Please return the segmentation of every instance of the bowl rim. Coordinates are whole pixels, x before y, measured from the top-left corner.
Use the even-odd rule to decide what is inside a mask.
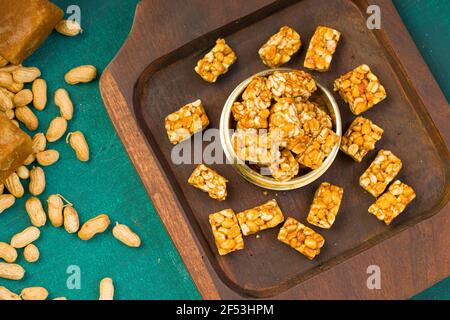
[[[317,88],[323,92],[332,108],[335,128],[334,132],[339,136],[339,140],[320,167],[305,174],[294,178],[288,181],[278,181],[270,176],[264,176],[252,169],[243,161],[238,158],[233,148],[231,138],[232,134],[230,129],[231,109],[232,105],[239,97],[253,78],[257,76],[266,76],[275,72],[289,72],[299,69],[287,68],[275,68],[261,71],[247,78],[237,85],[228,97],[225,103],[221,114],[220,123],[220,140],[222,148],[228,161],[240,175],[248,181],[260,187],[271,190],[292,190],[300,188],[309,184],[315,181],[327,171],[334,161],[338,153],[341,141],[342,133],[342,122],[339,107],[331,92],[318,82],[316,81]]]

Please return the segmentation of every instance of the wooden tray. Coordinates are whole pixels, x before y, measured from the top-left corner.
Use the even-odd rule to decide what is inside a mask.
[[[102,75],[101,92],[111,118],[159,214],[203,297],[212,298],[407,298],[450,274],[449,149],[449,130],[450,110],[443,95],[419,54],[391,2],[387,0],[370,1],[381,6],[383,30],[369,30],[366,26],[367,0],[240,1],[196,1],[181,4],[176,1],[143,1],[138,6],[133,27],[127,42]],[[211,165],[229,179],[229,198],[223,202],[217,202],[187,184],[187,180],[195,165],[174,165],[170,157],[172,148],[164,129],[164,117],[186,103],[199,98],[203,100],[213,128],[218,128],[222,106],[233,88],[243,79],[265,68],[257,54],[259,46],[285,23],[300,33],[303,43],[301,51],[286,67],[302,68],[306,48],[317,25],[321,24],[334,27],[343,33],[329,73],[312,73],[318,81],[330,88],[334,79],[362,63],[369,64],[387,89],[388,99],[364,114],[386,130],[377,148],[390,149],[403,160],[404,165],[398,177],[415,188],[418,198],[391,226],[386,226],[368,213],[367,209],[374,200],[358,186],[358,178],[376,154],[376,150],[371,152],[360,165],[341,153],[327,173],[310,186],[287,192],[268,192],[244,181],[230,165]],[[326,244],[318,258],[311,262],[276,239],[278,228],[260,232],[260,239],[253,236],[245,238],[246,249],[220,258],[217,254],[207,217],[209,213],[228,208],[238,211],[255,206],[272,198],[277,199],[285,215],[305,221],[314,191],[323,180],[345,187],[344,198],[337,221],[331,230],[318,230],[326,239]],[[224,37],[238,55],[238,62],[213,85],[205,83],[193,70],[197,60],[207,52],[218,37]],[[380,290],[368,290],[366,283],[370,264],[381,268],[382,286]],[[343,101],[336,95],[342,114],[344,130],[354,118]]]

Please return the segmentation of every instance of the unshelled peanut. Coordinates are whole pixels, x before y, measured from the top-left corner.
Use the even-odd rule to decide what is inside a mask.
[[[41,73],[39,69],[35,67],[23,67],[23,66],[14,70],[12,73],[13,78],[15,82],[22,83],[28,83],[32,82],[39,77],[40,77]]]
[[[47,102],[47,84],[45,80],[43,79],[37,79],[33,82],[32,86],[33,100],[33,106],[38,110],[44,110],[46,106]]]
[[[79,232],[78,233],[79,238],[83,240],[89,240],[97,234],[102,233],[107,229],[110,224],[110,220],[108,216],[105,214],[101,214],[89,220],[83,224]]]
[[[64,222],[64,226],[65,230],[69,233],[76,233],[79,229],[79,217],[77,212],[73,207],[72,205],[69,205],[64,208],[63,212]]]
[[[8,90],[0,90],[0,111],[6,112],[4,111],[9,110],[10,110],[14,108],[13,98],[6,92],[4,92]],[[1,87],[0,89],[2,89]]]
[[[97,74],[97,68],[91,65],[84,65],[71,69],[65,76],[65,80],[68,84],[72,84],[72,85],[80,83],[86,83],[90,82],[95,79]]]
[[[54,98],[56,106],[59,107],[61,116],[67,120],[71,120],[73,116],[74,107],[68,92],[64,89],[60,88],[61,89],[56,90]]]
[[[72,37],[82,33],[82,29],[80,25],[77,21],[73,20],[62,20],[55,26],[55,30],[59,33],[63,35]]]
[[[61,117],[56,117],[51,121],[48,129],[46,133],[46,137],[49,142],[54,142],[60,139],[65,133],[67,129],[67,121],[65,118]]]
[[[48,166],[52,165],[58,161],[59,159],[59,152],[56,150],[46,150],[36,154],[36,158],[38,163],[42,166]]]
[[[4,184],[6,188],[13,196],[17,198],[21,198],[24,194],[24,189],[18,175],[14,172],[6,179]]]
[[[27,262],[32,263],[36,262],[39,260],[40,254],[39,249],[33,244],[28,244],[24,249],[24,257]]]
[[[130,247],[140,247],[141,243],[141,240],[139,236],[135,233],[127,226],[122,224],[116,223],[112,231],[114,237],[123,243]]]
[[[110,278],[105,278],[101,280],[100,285],[100,293],[99,300],[113,300],[114,298],[114,289],[113,280]]]
[[[83,162],[87,162],[89,160],[90,156],[89,146],[85,138],[84,134],[80,131],[76,131],[76,132],[69,133],[67,137],[66,142],[69,141],[70,145],[75,152],[76,156],[79,160]]]
[[[25,274],[25,270],[20,265],[12,263],[8,263],[0,262],[0,278],[2,278],[10,280],[22,280]]]
[[[41,287],[28,287],[30,288],[25,288],[21,291],[21,295],[20,295],[23,300],[46,300],[48,296],[48,292],[45,288]]]
[[[12,75],[10,73],[2,71],[0,71],[0,87],[4,87],[5,88],[11,86],[14,82]]]
[[[21,300],[20,296],[11,291],[5,287],[4,286],[0,286],[0,300],[6,301],[7,300]]]
[[[42,133],[36,133],[33,138],[33,143],[32,148],[34,153],[38,153],[43,151],[46,149],[46,145],[47,141],[45,135]]]
[[[38,198],[34,197],[30,197],[26,202],[25,205],[26,210],[28,214],[32,224],[37,227],[41,227],[45,225],[46,223],[47,218],[43,206],[41,202]]]
[[[33,94],[31,90],[29,89],[23,89],[16,94],[13,99],[14,104],[16,107],[25,106],[29,104],[33,101]]]
[[[32,195],[37,196],[41,194],[45,191],[46,183],[45,173],[43,169],[40,167],[33,167],[30,172],[30,175],[29,190]]]
[[[25,180],[29,179],[29,176],[30,172],[28,168],[26,166],[22,165],[16,171],[16,172],[20,179]]]
[[[28,130],[33,131],[37,129],[39,125],[39,121],[38,119],[32,110],[27,106],[23,106],[21,107],[17,107],[15,110],[15,117],[26,126]]]
[[[16,199],[14,195],[10,194],[1,194],[0,197],[0,214],[4,212],[6,210],[14,205]]]
[[[40,236],[40,231],[37,227],[31,226],[14,235],[11,240],[10,244],[15,248],[23,248],[29,244],[32,243],[37,240]]]
[[[12,263],[16,261],[18,254],[17,255],[17,250],[9,244],[4,242],[0,242],[0,259],[2,259],[6,262],[8,263]]]
[[[48,206],[48,216],[51,223],[54,227],[61,227],[63,223],[64,219],[63,218],[63,213],[64,205],[63,201],[59,195],[50,195],[47,200]]]

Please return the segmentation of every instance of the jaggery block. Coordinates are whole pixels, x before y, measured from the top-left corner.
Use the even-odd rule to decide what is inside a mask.
[[[265,165],[269,165],[278,159],[280,155],[279,149],[277,145],[271,143],[266,130],[250,129],[237,129],[232,136],[232,140],[233,148],[238,158],[243,161],[248,161],[256,164]]]
[[[291,59],[292,55],[296,53],[300,49],[301,45],[301,39],[299,34],[293,29],[287,26],[284,26],[280,28],[279,32],[271,36],[267,42],[260,48],[258,52],[264,64],[269,67],[274,68],[286,63]]]
[[[0,0],[0,6],[1,10],[0,19],[0,55],[13,64],[18,64],[33,53],[44,41],[52,31],[55,26],[64,16],[64,12],[54,4],[47,0]]]
[[[242,232],[245,236],[250,235],[269,228],[273,228],[284,221],[284,216],[275,199],[272,199],[264,204],[238,213],[237,216]]]
[[[279,100],[276,104],[272,106],[270,115],[269,120],[269,136],[272,141],[273,142],[278,144],[282,147],[286,147],[289,140],[291,138],[302,134],[300,123],[294,102],[293,98],[284,98]]]
[[[322,26],[318,26],[310,42],[306,55],[304,62],[304,67],[310,69],[315,70],[320,72],[324,72],[328,70],[330,66],[334,52],[335,52],[341,33],[334,29],[328,27]]]
[[[229,181],[215,171],[209,168],[203,164],[199,164],[196,168],[192,173],[189,179],[188,178],[188,183],[197,188],[203,191],[208,193],[211,198],[221,201],[225,200],[227,195],[227,188],[226,183]]]
[[[169,115],[165,119],[165,126],[169,139],[172,144],[177,144],[189,138],[196,133],[205,129],[209,124],[209,120],[202,104],[201,100],[197,100],[184,106],[177,111]]]
[[[212,83],[216,82],[217,78],[221,75],[226,73],[231,65],[235,62],[237,58],[235,53],[226,43],[224,39],[218,39],[215,46],[201,59],[198,62],[194,70],[206,81]]]
[[[236,250],[240,250],[244,248],[244,243],[242,234],[235,214],[232,209],[226,209],[219,212],[214,213],[209,215],[209,220],[215,240],[216,245],[218,249],[219,255],[225,255]]]
[[[366,111],[386,98],[387,96],[385,89],[381,84],[376,75],[373,74],[369,66],[364,64],[343,75],[334,81],[334,91],[338,91],[343,100],[348,103],[351,111],[356,115],[358,115]]]
[[[341,151],[342,151],[351,157],[357,162],[361,162],[364,157],[369,151],[374,149],[377,141],[380,140],[383,134],[384,130],[376,125],[370,120],[360,116],[355,119],[347,130],[345,134],[342,138],[342,142],[340,147]]]
[[[307,221],[311,224],[317,226],[321,228],[328,229],[332,226],[337,216],[342,199],[343,195],[343,188],[324,182],[320,186],[316,191],[309,213],[307,217]]]
[[[23,164],[26,158],[32,154],[32,140],[27,134],[15,125],[12,121],[1,115],[0,116],[0,184],[3,184],[6,179],[19,167]]]
[[[278,181],[289,181],[298,174],[299,170],[299,164],[289,149],[285,149],[281,151],[281,156],[279,160],[271,164],[270,168],[273,178]]]
[[[375,158],[367,170],[360,176],[359,182],[362,187],[376,198],[382,194],[388,185],[395,177],[398,174],[402,167],[402,163],[401,159],[394,155],[391,151],[387,150],[380,150]]]
[[[340,137],[336,133],[329,129],[325,127],[318,136],[313,139],[311,143],[307,146],[305,151],[297,156],[297,160],[300,164],[304,166],[312,169],[316,169],[320,167],[325,159],[331,152],[333,148],[339,141]]]
[[[286,221],[280,230],[278,235],[278,239],[304,255],[311,260],[315,258],[319,253],[325,242],[325,239],[319,234],[310,228],[306,227],[295,219],[290,217],[287,217]]]
[[[316,83],[311,75],[303,71],[299,70],[287,72],[282,72],[278,71],[271,74],[268,78],[267,84],[273,95],[273,98],[277,100],[284,98],[293,98],[297,101],[304,101],[308,100],[312,93],[317,90]]]
[[[384,221],[386,225],[389,225],[397,216],[403,212],[408,204],[415,199],[416,195],[415,191],[409,186],[403,183],[399,180],[397,180],[391,184],[387,191],[380,197],[376,201],[376,202],[369,207],[368,212],[373,214],[380,220]]]

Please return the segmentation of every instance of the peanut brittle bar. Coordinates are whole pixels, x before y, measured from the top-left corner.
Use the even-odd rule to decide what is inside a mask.
[[[217,78],[221,75],[226,73],[231,65],[235,62],[237,58],[235,53],[226,43],[224,39],[218,39],[215,46],[200,60],[198,62],[194,70],[206,81],[212,83],[216,82]]]
[[[287,217],[286,221],[280,230],[278,235],[278,239],[304,255],[311,260],[315,258],[319,253],[325,242],[325,239],[319,234],[310,228],[306,227],[295,219],[290,217]]]
[[[227,195],[227,188],[226,183],[229,181],[215,171],[200,163],[192,173],[189,179],[188,178],[188,183],[197,188],[203,191],[208,193],[211,198],[221,201],[225,200]]]
[[[297,156],[297,160],[300,164],[312,169],[316,169],[320,167],[325,159],[331,152],[333,148],[339,141],[340,137],[336,133],[329,129],[325,127],[320,133],[317,137],[313,139],[311,143],[307,146],[305,151]]]
[[[247,161],[262,165],[269,165],[279,158],[279,151],[276,145],[272,145],[267,134],[267,130],[259,129],[238,129],[233,133],[232,140],[233,148],[238,158],[243,161]]]
[[[264,64],[271,68],[274,68],[286,63],[291,59],[292,55],[296,53],[300,49],[301,45],[301,39],[299,34],[293,29],[287,26],[284,26],[280,28],[279,32],[271,36],[269,40],[260,48],[258,52]]]
[[[395,177],[398,174],[402,167],[402,163],[401,159],[394,155],[391,151],[387,150],[380,150],[376,157],[368,168],[361,176],[359,180],[360,185],[367,191],[375,197],[380,196],[384,191],[388,185]]]
[[[242,232],[245,236],[250,235],[269,228],[273,228],[284,221],[284,216],[275,199],[273,199],[262,205],[244,211],[237,214],[237,218],[239,222]]]
[[[297,175],[299,171],[299,164],[289,149],[283,149],[281,152],[281,156],[279,160],[272,163],[270,167],[271,173],[274,179],[278,181],[289,181]]]
[[[297,101],[304,101],[308,100],[312,93],[317,90],[317,86],[313,78],[310,74],[300,70],[294,70],[296,71],[285,72],[281,72],[277,71],[268,76],[268,82],[267,84],[272,93],[275,100],[278,100],[284,98],[293,98]]]
[[[387,226],[399,215],[403,212],[408,204],[415,199],[416,195],[415,191],[409,186],[403,183],[399,180],[397,180],[387,189],[389,190],[376,200],[376,202],[369,207],[368,212],[371,213],[377,217],[377,219],[384,221]]]
[[[203,131],[209,124],[209,120],[202,104],[201,100],[197,100],[184,106],[177,111],[168,115],[165,119],[165,126],[169,139],[172,144],[177,144],[189,138],[196,133]]]
[[[374,149],[377,141],[380,140],[383,134],[384,130],[376,125],[370,120],[360,116],[355,119],[347,130],[345,134],[342,138],[340,149],[342,151],[351,157],[357,162],[361,162],[364,157],[369,151]]]
[[[343,195],[343,188],[325,182],[320,185],[315,194],[314,199],[307,217],[307,221],[311,224],[317,226],[321,228],[329,229],[333,224],[335,220],[339,210]]]
[[[333,125],[331,117],[316,104],[309,101],[303,102],[297,102],[295,103],[299,120],[302,128],[305,134],[314,137],[318,136],[320,134],[321,130],[325,128],[332,129],[332,125]]]
[[[334,81],[334,91],[338,91],[345,102],[349,104],[351,110],[356,116],[366,111],[386,98],[387,96],[385,89],[381,84],[376,75],[373,74],[369,66],[364,64],[343,75]]]
[[[218,249],[219,255],[225,255],[236,250],[240,250],[244,248],[244,243],[242,234],[235,214],[232,209],[226,209],[209,215],[209,220],[215,240],[216,245]]]
[[[271,109],[271,113],[269,119],[269,136],[272,142],[278,144],[282,147],[286,146],[290,138],[297,136],[301,134],[300,121],[299,121],[295,105],[293,99],[289,98],[283,98],[278,101]]]
[[[318,26],[311,40],[309,45],[304,62],[304,67],[310,69],[322,72],[324,72],[328,70],[330,66],[334,52],[335,52],[341,33],[334,29],[328,27],[322,26]]]

